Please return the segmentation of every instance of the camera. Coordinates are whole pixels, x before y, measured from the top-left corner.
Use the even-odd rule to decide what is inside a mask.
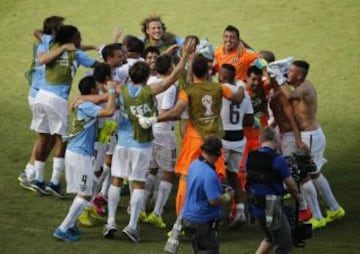
[[[318,169],[312,158],[310,154],[300,151],[298,151],[289,156],[286,156],[286,161],[292,175],[296,182],[301,182],[308,174],[309,173],[314,172]]]

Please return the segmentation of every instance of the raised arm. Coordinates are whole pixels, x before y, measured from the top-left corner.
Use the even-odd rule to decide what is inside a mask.
[[[108,98],[107,102],[106,107],[101,110],[100,111],[98,116],[101,117],[105,117],[113,115],[115,111],[116,107],[115,102],[116,96],[116,92],[115,87],[116,89],[116,83],[112,81],[108,81],[106,85],[106,88],[108,92]]]
[[[50,50],[49,52],[45,52],[39,55],[38,58],[40,64],[46,64],[52,61],[58,57],[64,52],[67,51],[72,51],[77,49],[73,43],[68,43],[62,45],[58,48]]]
[[[152,91],[152,95],[156,95],[166,90],[167,89],[178,79],[182,72],[184,68],[187,61],[188,57],[191,53],[195,51],[195,47],[196,43],[194,39],[190,39],[184,46],[183,48],[182,57],[181,57],[179,62],[174,69],[172,73],[161,81],[156,83],[151,84],[149,85]]]

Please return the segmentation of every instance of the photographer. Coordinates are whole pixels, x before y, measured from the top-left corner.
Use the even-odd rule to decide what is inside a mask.
[[[246,166],[247,170],[247,183],[246,187],[249,199],[250,209],[265,234],[265,238],[260,244],[255,254],[268,253],[273,247],[276,253],[290,253],[293,247],[293,243],[290,225],[286,216],[283,211],[281,198],[285,191],[283,183],[285,183],[288,192],[290,192],[299,204],[299,213],[308,212],[310,218],[311,216],[298,191],[296,184],[289,170],[284,157],[276,153],[276,134],[274,130],[270,128],[265,128],[262,132],[260,136],[261,147],[257,150],[250,152],[248,158]],[[305,218],[302,214],[301,218]]]
[[[221,217],[223,205],[231,200],[231,195],[229,191],[222,194],[222,187],[215,170],[215,163],[221,154],[222,143],[220,139],[215,136],[208,136],[201,147],[202,152],[199,158],[193,161],[189,169],[185,201],[182,213],[183,223],[184,230],[187,236],[191,239],[194,253],[199,253],[215,254],[219,253],[219,244],[217,232],[217,223]]]

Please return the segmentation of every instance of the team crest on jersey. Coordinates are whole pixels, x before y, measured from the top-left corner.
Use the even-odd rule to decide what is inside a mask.
[[[233,63],[237,63],[238,61],[238,57],[236,56],[234,57],[233,58]]]
[[[204,116],[210,116],[214,114],[215,113],[213,113],[211,108],[212,108],[213,101],[212,96],[208,95],[204,95],[202,98],[202,103],[205,108],[205,111]]]

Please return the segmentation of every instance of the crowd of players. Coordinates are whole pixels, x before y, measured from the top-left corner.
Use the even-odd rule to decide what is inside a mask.
[[[228,183],[234,191],[230,228],[247,222],[245,183],[245,164],[248,152],[259,147],[260,130],[268,126],[275,128],[279,134],[278,151],[287,156],[300,149],[311,154],[318,169],[303,180],[301,190],[304,196],[303,211],[310,207],[312,214],[311,222],[314,230],[325,226],[329,223],[344,216],[345,212],[335,199],[328,182],[320,170],[324,164],[325,136],[316,120],[317,100],[315,88],[306,78],[310,65],[305,61],[289,58],[276,63],[274,54],[270,51],[256,51],[241,38],[238,28],[230,25],[223,31],[223,44],[215,48],[206,40],[199,40],[197,36],[190,35],[183,39],[167,31],[164,23],[159,16],[151,16],[143,20],[141,26],[144,38],[126,35],[119,44],[120,29],[114,30],[114,43],[99,47],[82,45],[80,31],[74,26],[63,24],[64,17],[53,16],[45,19],[43,29],[35,31],[36,42],[34,46],[32,68],[27,74],[30,83],[29,104],[33,114],[31,129],[38,134],[29,163],[19,177],[20,185],[25,188],[46,195],[52,194],[61,198],[64,194],[60,184],[62,173],[65,168],[66,192],[76,195],[64,220],[54,232],[53,237],[67,241],[75,241],[79,239],[78,219],[82,225],[92,225],[95,218],[108,216],[103,232],[104,238],[112,238],[117,229],[116,214],[122,191],[129,185],[131,195],[128,211],[130,215],[129,223],[122,231],[132,242],[139,242],[138,222],[149,223],[161,228],[166,228],[162,214],[172,189],[176,174],[179,181],[176,199],[176,214],[180,218],[186,195],[186,180],[191,162],[200,156],[202,144],[207,136],[215,135],[222,139],[223,154],[216,163],[217,176]],[[70,104],[74,116],[68,128],[69,108],[68,100],[73,78],[79,65],[94,69],[79,82],[80,96]],[[44,178],[45,162],[53,150],[53,168],[51,179],[46,183]],[[176,158],[175,120],[179,120],[180,132],[182,140],[180,150]],[[88,56],[84,50],[99,50],[102,60],[98,61]],[[325,217],[321,211],[317,196],[319,192],[328,207]],[[148,214],[146,208],[150,195],[154,201],[153,210]]]

